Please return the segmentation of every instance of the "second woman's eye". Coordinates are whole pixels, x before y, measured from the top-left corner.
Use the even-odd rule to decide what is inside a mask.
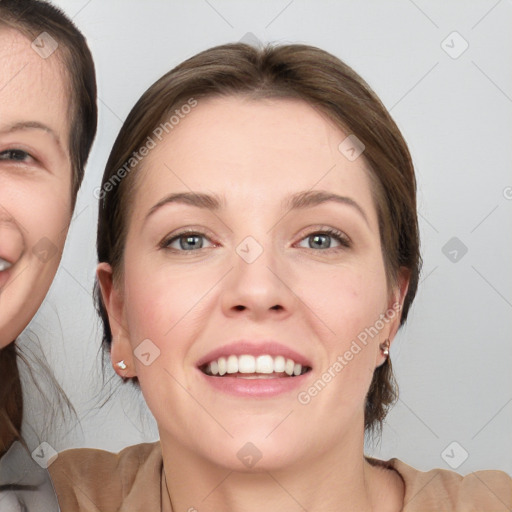
[[[324,250],[333,249],[341,247],[347,248],[351,245],[348,237],[341,232],[336,230],[329,229],[312,233],[307,236],[308,237],[303,238],[299,244],[300,247],[305,247],[302,243],[307,243],[307,248]]]
[[[179,234],[171,238],[165,240],[162,244],[163,247],[171,249],[178,251],[192,251],[201,249],[206,247],[204,243],[212,245],[206,236],[200,233],[190,232]]]
[[[11,149],[0,152],[0,161],[7,161],[24,162],[33,157],[26,152],[22,150],[16,149]]]

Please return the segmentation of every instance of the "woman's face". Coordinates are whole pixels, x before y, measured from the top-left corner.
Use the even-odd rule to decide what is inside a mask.
[[[258,467],[274,468],[311,459],[332,450],[343,437],[362,442],[365,397],[375,368],[384,361],[378,345],[397,331],[399,315],[393,305],[399,295],[387,287],[376,212],[364,159],[347,159],[338,148],[346,136],[306,103],[293,100],[249,100],[233,97],[202,100],[143,161],[130,213],[122,273],[112,292],[108,265],[99,265],[99,275],[113,330],[112,359],[128,363],[127,376],[137,375],[146,401],[157,420],[163,444],[229,468],[240,468],[261,456]]]
[[[37,51],[45,41],[38,41],[39,47],[18,32],[10,29],[0,28],[0,348],[12,342],[26,326],[37,311],[49,288],[59,263],[71,214],[71,165],[69,155],[69,142],[68,95],[58,52],[44,59]]]

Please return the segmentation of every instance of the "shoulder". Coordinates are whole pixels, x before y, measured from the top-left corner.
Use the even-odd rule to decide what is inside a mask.
[[[16,440],[0,459],[0,510],[5,511],[9,510],[16,511],[24,510],[47,512],[54,512],[58,510],[57,500],[52,487],[44,459],[44,452],[42,448],[34,450],[31,454],[23,444]]]
[[[452,471],[441,469],[435,469],[425,472],[417,470],[397,459],[391,459],[385,463],[398,472],[404,481],[405,487],[404,512],[411,512],[429,510],[451,510],[455,511],[464,510],[479,510],[493,512],[510,511],[512,507],[512,478],[506,473],[502,471],[492,470],[477,471],[464,476]]]
[[[128,447],[117,453],[94,449],[73,449],[61,452],[48,469],[57,495],[62,512],[75,511],[117,510],[128,498],[134,502],[144,493],[146,503],[160,498],[160,479],[162,464],[160,442],[144,443]]]

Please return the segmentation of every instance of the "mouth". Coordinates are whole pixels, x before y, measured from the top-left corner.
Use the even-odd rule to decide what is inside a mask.
[[[11,273],[10,270],[13,266],[13,263],[10,262],[0,257],[0,289],[2,289],[6,284],[9,279]]]
[[[2,258],[0,258],[0,272],[6,271],[6,270],[10,269],[13,265],[12,263]]]
[[[219,392],[243,399],[268,399],[281,397],[285,399],[299,387],[304,385],[312,373],[313,366],[309,358],[291,347],[272,340],[256,340],[242,339],[219,347],[205,355],[196,362],[196,367],[206,385]]]
[[[248,354],[237,355],[233,354],[226,357],[223,356],[203,364],[199,368],[205,375],[213,377],[232,377],[242,379],[261,379],[292,378],[303,375],[311,370],[311,367],[300,364],[291,359],[281,355],[274,356],[267,354],[256,356]]]

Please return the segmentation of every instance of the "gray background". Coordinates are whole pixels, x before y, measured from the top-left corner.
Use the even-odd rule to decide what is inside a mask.
[[[381,458],[397,457],[421,470],[440,467],[466,474],[477,469],[498,468],[512,474],[512,201],[512,1],[502,0],[457,2],[437,1],[243,1],[200,0],[186,1],[56,0],[87,37],[96,61],[99,87],[99,130],[76,208],[62,263],[47,299],[21,340],[28,347],[37,337],[56,376],[76,408],[78,419],[72,417],[56,434],[54,428],[45,438],[58,450],[78,445],[118,450],[127,445],[157,439],[156,427],[136,390],[123,385],[101,409],[99,405],[116,387],[117,377],[103,386],[99,349],[100,329],[91,298],[95,268],[95,230],[97,202],[92,191],[98,186],[111,145],[129,109],[148,86],[182,60],[213,45],[240,40],[251,33],[262,41],[304,43],[318,46],[342,58],[369,82],[392,114],[406,138],[415,161],[419,190],[418,201],[424,263],[422,281],[408,322],[390,351],[401,390],[400,400],[389,415],[381,441],[367,447],[368,454]],[[40,401],[30,401],[27,420],[37,432],[47,419]]]

